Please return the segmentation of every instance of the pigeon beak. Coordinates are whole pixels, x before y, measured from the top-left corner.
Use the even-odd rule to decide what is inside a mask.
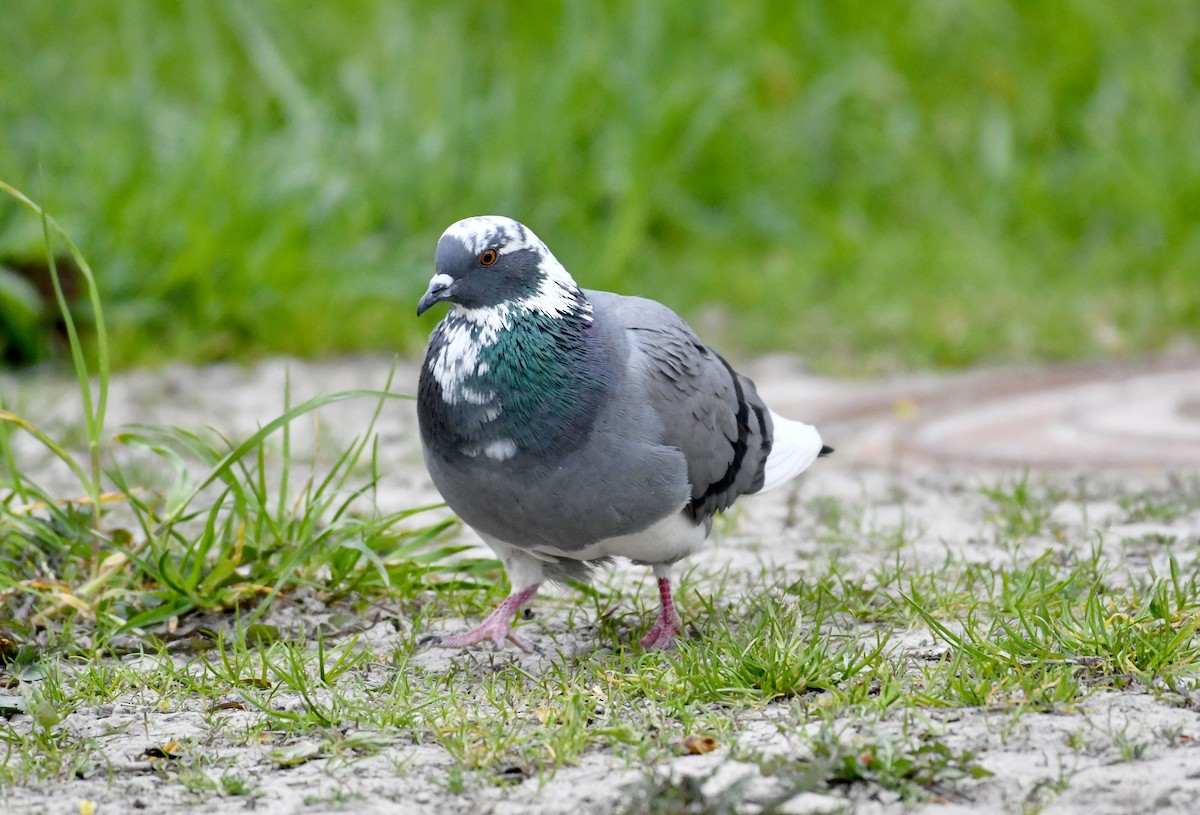
[[[454,281],[452,277],[443,273],[439,273],[432,278],[426,292],[420,300],[417,306],[417,316],[421,316],[426,311],[434,305],[448,298]]]

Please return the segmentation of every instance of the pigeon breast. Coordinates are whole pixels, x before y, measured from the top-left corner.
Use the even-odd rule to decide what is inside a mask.
[[[492,340],[467,352],[472,362],[455,380],[434,375],[451,332],[457,331],[452,313],[434,332],[420,377],[418,411],[427,469],[446,501],[467,524],[481,532],[523,549],[547,548],[569,553],[606,539],[638,532],[684,507],[689,497],[686,463],[682,451],[663,442],[664,428],[637,380],[627,375],[631,346],[625,330],[606,313],[586,322],[528,314],[513,319]]]

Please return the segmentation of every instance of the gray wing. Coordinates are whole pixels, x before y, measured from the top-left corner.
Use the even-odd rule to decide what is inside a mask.
[[[684,452],[691,489],[690,510],[699,521],[708,521],[714,513],[727,508],[741,495],[758,491],[763,485],[765,463],[771,448],[772,428],[769,412],[749,379],[735,372],[722,357],[705,344],[677,314],[656,301],[588,290],[593,306],[625,329],[630,344],[629,375],[635,378],[665,428],[663,442]]]

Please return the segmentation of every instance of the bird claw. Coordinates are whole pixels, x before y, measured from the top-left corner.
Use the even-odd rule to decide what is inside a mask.
[[[682,634],[682,623],[677,614],[673,619],[664,615],[658,618],[641,641],[641,646],[648,650],[670,650],[674,644],[673,640],[676,634]]]
[[[476,644],[490,639],[495,649],[501,648],[506,639],[528,654],[543,652],[512,631],[512,622],[515,612],[536,593],[537,583],[512,594],[488,617],[476,627],[468,631],[446,636],[428,635],[419,640],[419,645],[430,644],[436,647],[459,649]]]
[[[507,636],[506,639],[521,649],[524,653],[529,654],[537,653],[539,656],[544,655],[543,649],[535,644],[510,632]]]
[[[502,648],[505,640],[511,643],[527,654],[537,653],[542,655],[542,650],[525,639],[512,632],[494,634],[486,630],[480,631],[485,627],[481,625],[475,629],[448,636],[428,635],[420,639],[417,644],[450,649],[461,649],[487,641],[490,641],[495,650]]]
[[[661,602],[659,615],[641,642],[642,647],[647,650],[654,649],[666,650],[672,648],[674,635],[682,633],[683,627],[682,620],[675,607],[668,577],[662,576],[657,579]]]
[[[498,622],[490,618],[475,628],[468,631],[445,636],[437,635],[428,635],[420,639],[418,644],[451,649],[459,649],[490,641],[494,649],[498,650],[502,648],[506,640],[521,649],[524,653],[531,654],[536,652],[540,654],[541,650],[525,639],[512,632],[507,621]]]

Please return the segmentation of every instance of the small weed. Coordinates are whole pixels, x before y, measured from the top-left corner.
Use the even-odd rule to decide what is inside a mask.
[[[445,779],[445,784],[447,791],[454,795],[460,795],[465,792],[467,785],[465,777],[465,770],[461,765],[455,764],[448,769]]]
[[[1184,478],[1176,475],[1166,489],[1146,491],[1119,497],[1118,504],[1125,511],[1124,523],[1146,522],[1148,521],[1168,524],[1200,509],[1200,477]]]
[[[873,668],[879,663],[888,635],[882,631],[871,645],[832,629],[829,610],[821,605],[803,611],[795,599],[781,592],[764,591],[759,602],[748,609],[740,609],[737,619],[725,614],[711,601],[698,623],[708,634],[703,642],[684,641],[666,663],[671,670],[647,681],[661,681],[684,691],[691,698],[707,701],[769,700],[794,696],[812,691],[824,691],[847,696],[870,684]],[[714,652],[723,655],[718,661],[711,658]]]
[[[831,784],[872,783],[900,794],[903,799],[911,801],[922,797],[925,792],[941,785],[964,779],[979,779],[991,776],[991,772],[976,763],[976,756],[969,751],[955,752],[938,740],[924,740],[915,748],[894,740],[882,739],[873,741],[844,743],[828,729],[823,729],[813,744],[817,759],[828,763]]]
[[[1068,788],[1074,773],[1060,763],[1057,777],[1051,778],[1043,778],[1036,782],[1022,803],[1021,810],[1021,815],[1037,815],[1047,807]]]
[[[981,494],[992,502],[992,510],[989,519],[997,522],[1001,536],[1006,540],[1019,541],[1035,536],[1043,532],[1050,515],[1051,507],[1045,498],[1038,495],[1030,484],[1030,475],[1027,470],[1021,478],[980,489]]]
[[[1111,740],[1113,746],[1117,748],[1120,762],[1125,763],[1141,759],[1150,746],[1150,741],[1137,738],[1137,734],[1131,735],[1130,731],[1131,723],[1128,719],[1118,723],[1114,721],[1112,712],[1109,711],[1106,723],[1102,730]]]
[[[339,786],[334,786],[327,795],[310,795],[304,797],[303,802],[305,806],[325,806],[335,808],[340,808],[344,807],[352,809],[351,805],[363,799],[363,795],[359,793],[348,791]]]
[[[225,773],[220,778],[220,789],[223,794],[229,796],[237,796],[248,797],[255,796],[258,788],[250,781],[243,776],[233,773]]]

